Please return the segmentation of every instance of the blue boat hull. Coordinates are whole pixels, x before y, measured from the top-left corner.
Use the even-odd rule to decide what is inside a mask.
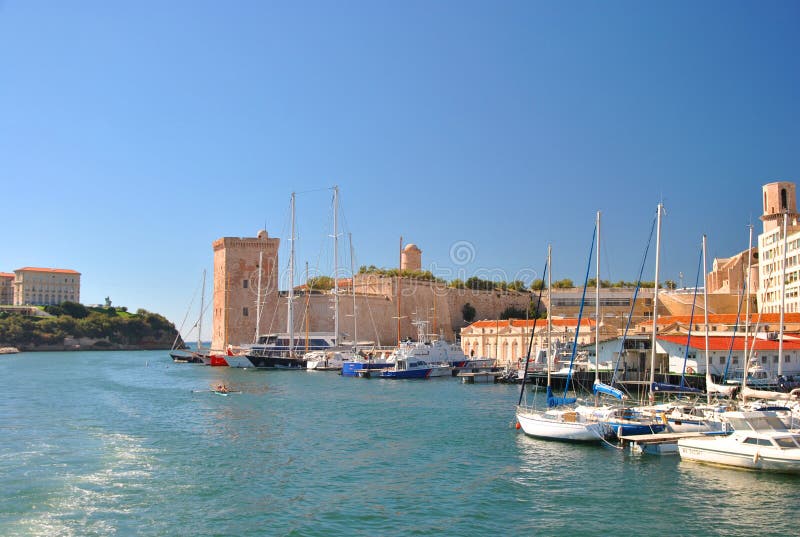
[[[403,370],[399,371],[389,370],[380,373],[380,378],[405,379],[416,379],[427,378],[431,374],[432,368],[424,369]]]
[[[665,428],[664,424],[657,423],[647,424],[621,423],[612,421],[607,423],[608,426],[617,437],[630,435],[653,434],[662,432]]]
[[[344,362],[342,368],[341,376],[354,377],[359,376],[358,371],[365,369],[385,369],[391,367],[394,365],[386,362],[372,362],[368,363],[358,362]]]

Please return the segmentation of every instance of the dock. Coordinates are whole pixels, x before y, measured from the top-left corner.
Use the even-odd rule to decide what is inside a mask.
[[[457,377],[461,378],[462,382],[471,384],[480,383],[492,383],[497,382],[497,378],[505,374],[501,371],[478,371],[476,372],[461,372],[457,374]]]
[[[684,438],[693,438],[709,436],[710,432],[685,432],[681,433],[665,433],[630,435],[623,435],[618,438],[624,446],[629,446],[632,452],[656,455],[666,455],[677,454],[677,440]]]

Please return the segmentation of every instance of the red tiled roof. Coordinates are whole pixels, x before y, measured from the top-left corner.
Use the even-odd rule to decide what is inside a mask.
[[[515,320],[483,320],[474,322],[467,327],[478,328],[514,327],[523,328],[532,328],[534,324],[534,319],[524,320]],[[552,325],[556,327],[573,327],[577,326],[577,318],[552,318]],[[594,321],[590,319],[581,319],[581,327],[591,327],[595,325]],[[546,327],[547,323],[547,319],[540,319],[536,321],[537,329]]]
[[[15,274],[11,273],[8,273],[0,272],[0,277],[5,278],[15,278]]]
[[[704,316],[696,314],[693,319],[690,315],[660,316],[657,321],[658,326],[676,323],[687,325],[691,322],[693,324],[704,324]],[[721,324],[732,325],[736,323],[736,314],[708,314],[709,324]],[[780,313],[761,313],[760,318],[761,324],[779,323],[780,319]],[[784,313],[784,323],[800,323],[800,313]],[[759,319],[759,314],[753,313],[750,317],[750,323],[755,324]],[[739,324],[744,324],[746,316],[744,313],[739,316]],[[652,325],[652,320],[647,320],[637,324]]]
[[[731,345],[731,338],[723,336],[709,336],[709,350],[714,351],[727,351]],[[755,344],[755,350],[760,351],[778,351],[779,347],[779,340],[768,340],[758,338]],[[660,335],[657,339],[680,345],[686,345],[687,341],[687,335]],[[689,342],[689,346],[696,349],[705,350],[705,336],[693,335]],[[784,338],[783,347],[786,350],[800,350],[800,340]],[[733,340],[733,350],[738,351],[744,350],[744,337],[736,336]],[[753,344],[753,340],[751,336],[748,340],[748,350]]]
[[[46,268],[34,267],[23,267],[14,271],[17,272],[25,271],[30,272],[43,272],[52,273],[71,274],[75,274],[80,275],[80,273],[76,271],[69,269]]]

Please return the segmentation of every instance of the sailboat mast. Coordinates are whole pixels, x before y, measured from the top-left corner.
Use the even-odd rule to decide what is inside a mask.
[[[354,253],[352,241],[352,233],[348,233],[350,255],[351,275],[351,291],[353,303],[353,344],[355,350],[358,344],[357,329],[358,324],[357,319],[356,296],[355,288]]]
[[[399,346],[401,342],[401,291],[400,293],[402,270],[402,252],[403,238],[404,237],[400,236],[400,241],[399,260],[397,282],[396,290],[397,296],[396,295],[397,309],[397,345]]]
[[[649,381],[650,387],[649,398],[652,403],[654,400],[654,394],[652,388],[655,378],[656,347],[657,335],[657,312],[658,306],[659,284],[660,252],[661,228],[661,221],[663,206],[660,202],[657,207],[657,222],[656,245],[654,298],[653,307],[653,316],[652,331],[650,377]]]
[[[705,330],[704,334],[705,342],[705,357],[706,379],[710,379],[710,368],[709,345],[709,330],[708,307],[708,303],[707,282],[706,278],[707,272],[707,260],[706,255],[707,249],[705,233],[702,238],[703,279],[704,314],[704,322]],[[711,397],[710,392],[707,388],[707,401],[709,405],[711,402]],[[691,334],[691,325],[689,328]]]
[[[200,313],[197,324],[198,328],[197,350],[199,351],[202,347],[202,320],[205,308],[204,303],[205,290],[206,282],[206,269],[204,269],[203,272],[201,292]]]
[[[333,238],[334,244],[333,261],[334,265],[333,269],[334,277],[334,332],[335,344],[338,346],[340,342],[339,335],[339,298],[338,275],[338,228],[337,224],[338,202],[338,186],[334,184],[333,191]]]
[[[547,350],[546,354],[547,366],[547,386],[551,387],[551,360],[552,346],[551,342],[552,324],[552,310],[553,306],[552,295],[552,277],[551,254],[551,245],[548,245],[547,261],[548,279],[547,285],[548,289],[548,299],[547,326]]]
[[[596,302],[595,325],[595,384],[599,383],[599,344],[600,312],[600,220],[601,214],[598,210],[596,220],[597,249],[596,256]],[[597,400],[597,393],[594,398]]]
[[[309,268],[308,261],[305,262],[306,268],[306,289],[305,312],[305,352],[308,353],[309,351],[309,312],[310,296],[309,273]]]
[[[254,338],[253,343],[257,343],[260,330],[260,325],[262,309],[261,296],[262,275],[263,269],[263,250],[259,252],[259,262],[258,266],[259,268],[257,289],[256,310],[256,322]]]
[[[295,238],[295,192],[291,193],[291,225],[290,248],[289,271],[289,284],[287,306],[287,330],[289,338],[289,345],[288,349],[290,357],[294,351],[294,327],[293,310],[294,288]]]
[[[784,231],[783,252],[782,268],[781,277],[781,300],[780,317],[779,340],[778,372],[777,373],[780,377],[783,373],[783,359],[784,320],[785,302],[785,296],[786,268],[788,241],[788,211],[784,211],[783,233]]]
[[[746,302],[747,300],[746,309],[745,327],[744,342],[744,353],[745,373],[747,369],[748,345],[749,326],[750,316],[750,296],[752,256],[753,227],[750,223],[749,228],[748,264],[746,278]]]

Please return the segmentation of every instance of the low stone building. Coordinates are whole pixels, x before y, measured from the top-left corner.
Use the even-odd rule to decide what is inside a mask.
[[[463,352],[469,356],[495,359],[498,366],[510,366],[515,367],[526,357],[532,330],[533,332],[532,360],[537,350],[547,348],[548,319],[529,320],[501,319],[488,320],[484,319],[471,324],[461,330],[461,345]],[[578,324],[577,318],[555,318],[551,319],[552,329],[550,334],[551,342],[565,344],[573,342]],[[596,322],[592,319],[582,319],[578,333],[577,345],[586,345],[594,342],[596,335]],[[614,328],[600,324],[600,340],[616,336],[618,331]]]
[[[0,305],[13,305],[14,295],[14,288],[13,283],[16,276],[12,273],[6,273],[0,272]]]

